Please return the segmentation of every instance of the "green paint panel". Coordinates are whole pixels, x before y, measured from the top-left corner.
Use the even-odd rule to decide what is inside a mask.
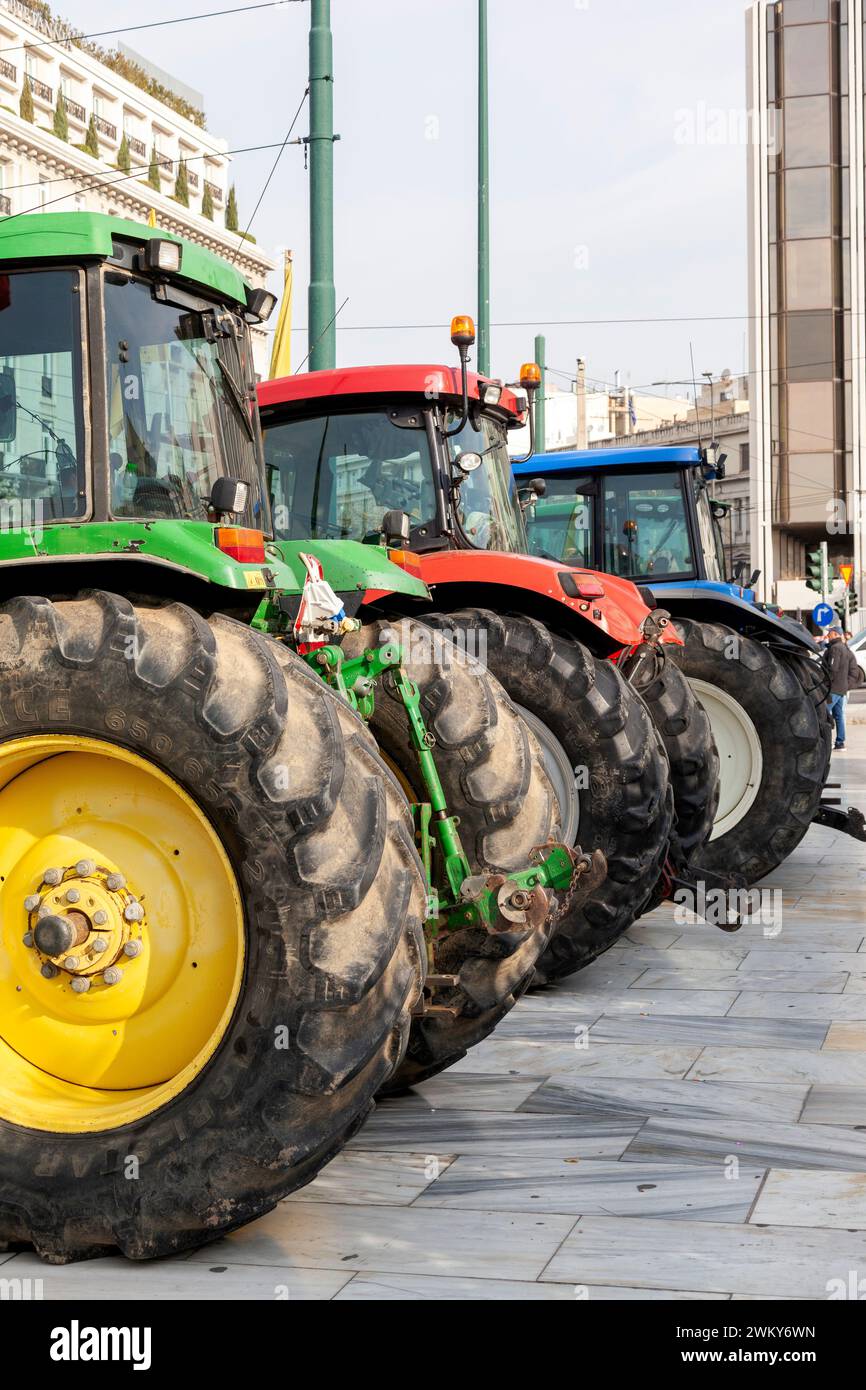
[[[388,551],[383,547],[347,540],[290,540],[268,545],[268,553],[277,552],[294,575],[296,591],[302,587],[307,572],[299,555],[308,552],[320,560],[326,580],[337,593],[345,593],[355,589],[382,590],[422,598],[429,598],[429,591],[423,581],[400,568],[388,559]]]
[[[112,237],[138,242],[158,238],[177,242],[183,247],[180,278],[207,288],[242,305],[246,304],[247,281],[233,266],[203,247],[162,229],[104,214],[85,212],[68,213],[41,213],[0,219],[0,262],[54,259],[61,259],[67,263],[85,258],[110,258],[113,254]]]

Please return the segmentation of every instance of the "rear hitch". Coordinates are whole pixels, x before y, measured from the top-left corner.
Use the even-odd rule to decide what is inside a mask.
[[[866,817],[858,808],[850,807],[845,811],[841,810],[841,798],[822,798],[813,820],[813,824],[825,825],[861,841],[866,841]]]
[[[721,875],[705,869],[691,870],[688,866],[674,865],[668,858],[662,873],[665,899],[671,899],[679,906],[685,907],[705,922],[727,932],[735,932],[743,926],[743,912],[738,901],[741,894],[749,894],[749,884],[742,874]],[[732,896],[736,905],[731,907]]]

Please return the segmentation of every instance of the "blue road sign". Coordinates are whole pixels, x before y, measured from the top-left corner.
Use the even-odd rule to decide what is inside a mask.
[[[812,617],[815,624],[819,627],[827,627],[833,622],[836,615],[833,608],[825,602],[821,602],[815,606],[812,612]]]

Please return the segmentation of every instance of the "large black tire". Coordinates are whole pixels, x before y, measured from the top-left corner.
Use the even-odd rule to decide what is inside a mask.
[[[686,866],[711,835],[719,799],[719,757],[708,718],[678,666],[668,658],[669,644],[665,644],[654,659],[640,665],[631,682],[644,701],[662,740],[668,757],[675,815],[670,852],[674,864]]]
[[[356,1130],[402,1056],[424,975],[422,923],[426,890],[405,799],[361,722],[298,657],[227,617],[204,619],[182,604],[137,606],[109,593],[89,593],[71,600],[15,599],[0,607],[0,702],[3,743],[23,735],[76,732],[131,751],[169,775],[207,815],[234,869],[245,916],[245,966],[236,1005],[218,1048],[183,1091],[135,1122],[87,1133],[23,1127],[6,1113],[0,1121],[0,1242],[33,1244],[42,1256],[57,1263],[118,1249],[131,1258],[162,1256],[206,1243],[266,1212],[288,1193],[311,1180]],[[20,905],[5,904],[1,952],[10,957],[21,941]],[[138,1181],[125,1180],[128,1154],[140,1159]]]
[[[380,621],[345,639],[347,656],[394,640],[402,645],[406,673],[418,685],[425,722],[435,741],[434,756],[450,813],[459,816],[460,837],[473,870],[520,870],[530,866],[529,851],[558,835],[557,804],[538,745],[501,686],[488,671],[444,634],[414,620]],[[531,982],[535,968],[551,937],[551,919],[542,925],[493,936],[478,927],[437,937],[432,944],[436,974],[458,976],[458,985],[437,990],[432,1002],[456,1012],[423,1014],[413,1020],[406,1058],[385,1088],[387,1093],[399,1092],[447,1068],[490,1033]],[[387,679],[377,698],[371,726],[383,753],[418,801],[426,798],[415,753],[410,746],[406,712]]]
[[[488,610],[470,609],[426,619],[448,629],[472,633],[485,640],[487,665],[518,707],[556,737],[568,769],[586,768],[589,787],[570,790],[580,808],[576,833],[568,836],[586,852],[601,850],[607,859],[607,877],[586,901],[563,916],[537,969],[534,983],[539,986],[577,971],[608,949],[634,921],[651,897],[668,850],[673,818],[673,804],[666,754],[643,701],[624,680],[612,662],[597,659],[574,639],[553,635],[542,623],[519,614],[500,616]]]
[[[829,765],[826,709],[804,685],[799,668],[778,659],[768,647],[723,625],[677,618],[677,627],[685,642],[682,647],[671,646],[669,653],[691,683],[699,700],[704,698],[721,755],[721,801],[713,837],[692,857],[692,867],[723,876],[739,874],[751,885],[765,876],[791,854],[806,833],[818,808]],[[741,746],[724,734],[722,719],[733,729],[737,719],[750,722],[759,751],[750,754],[745,734]],[[736,747],[742,746],[755,771],[747,774],[748,785],[739,797],[734,791],[747,763]]]

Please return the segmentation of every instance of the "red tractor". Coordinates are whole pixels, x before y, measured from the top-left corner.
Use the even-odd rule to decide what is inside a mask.
[[[261,383],[258,390],[277,536],[339,538],[389,544],[392,559],[423,578],[434,594],[424,623],[445,629],[489,666],[529,724],[541,746],[558,801],[564,842],[604,851],[608,875],[581,907],[561,904],[559,926],[535,975],[539,984],[572,973],[598,956],[676,881],[711,831],[718,792],[718,759],[707,719],[665,648],[680,641],[672,622],[629,581],[529,554],[522,512],[530,497],[514,490],[506,433],[525,424],[539,368],[528,363],[515,387],[469,373],[466,359],[475,332],[470,318],[452,321],[452,340],[460,352],[460,369],[437,365],[362,367],[317,372]],[[396,593],[366,594],[365,616],[376,615],[358,641],[372,645],[407,610]],[[375,720],[378,741],[411,791],[412,766],[396,723],[388,727],[388,700],[379,700]],[[427,692],[427,707],[432,714],[436,692]]]

